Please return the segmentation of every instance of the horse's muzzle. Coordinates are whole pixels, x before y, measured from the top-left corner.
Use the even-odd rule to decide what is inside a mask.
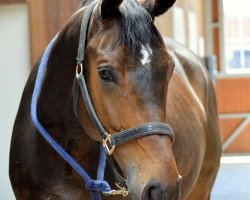
[[[150,180],[145,187],[143,191],[141,199],[144,200],[173,200],[178,200],[180,196],[180,188],[181,178],[177,180],[177,184],[173,191],[168,191],[168,190],[165,185],[162,184],[154,180]]]

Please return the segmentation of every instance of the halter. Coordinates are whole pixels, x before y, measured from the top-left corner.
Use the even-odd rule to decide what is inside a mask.
[[[90,118],[98,131],[102,139],[102,144],[100,150],[99,164],[97,174],[97,180],[91,179],[85,170],[61,147],[50,135],[44,128],[39,121],[37,117],[37,101],[42,85],[42,81],[52,47],[53,47],[58,35],[55,36],[46,49],[44,53],[38,70],[31,103],[31,114],[32,120],[39,133],[64,160],[76,170],[83,179],[86,185],[86,188],[90,190],[92,194],[92,198],[95,200],[100,200],[100,192],[106,195],[121,195],[125,197],[129,192],[126,184],[126,180],[120,175],[114,166],[112,154],[114,151],[116,146],[132,140],[151,135],[165,135],[170,137],[174,143],[174,134],[170,125],[166,123],[154,122],[140,125],[117,133],[111,134],[106,131],[97,116],[91,102],[83,72],[84,68],[84,61],[85,41],[86,43],[88,25],[91,14],[98,1],[93,1],[87,8],[83,16],[81,27],[78,50],[76,72],[76,78],[78,83],[76,96],[78,97],[79,87],[81,92],[83,100]],[[118,190],[112,190],[107,182],[103,180],[107,156],[108,154],[108,159],[115,177]],[[77,115],[77,97],[73,106],[73,107]]]

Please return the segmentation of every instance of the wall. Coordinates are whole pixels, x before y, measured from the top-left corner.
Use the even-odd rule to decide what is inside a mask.
[[[10,5],[0,5],[0,25],[1,29],[0,34],[0,163],[0,200],[13,200],[14,198],[10,184],[8,175],[9,151],[12,130],[13,124],[20,100],[23,88],[27,78],[30,67],[29,33],[28,22],[28,8],[26,4],[19,5],[14,4]]]
[[[29,2],[30,12],[29,16],[30,22],[30,28],[31,50],[31,56],[32,64],[34,64],[43,51],[46,46],[47,46],[49,42],[55,35],[63,26],[71,15],[77,10],[80,0],[52,0],[54,1],[48,0],[30,0]]]
[[[216,90],[218,105],[218,110],[220,114],[232,113],[233,114],[246,113],[250,113],[250,95],[249,97],[250,91],[250,77],[240,77],[238,78],[228,78],[218,79],[216,85]],[[240,133],[236,138],[224,151],[228,153],[250,152],[249,138],[250,126],[249,122],[240,132]],[[240,124],[245,119],[242,117],[236,117],[228,119],[220,119],[220,126],[222,141],[225,141]]]
[[[0,0],[0,85],[0,200],[15,200],[9,180],[8,170],[9,156],[9,149],[13,124],[18,108],[24,86],[31,68],[31,63],[35,62],[56,32],[58,32],[66,21],[74,12],[77,8],[80,0],[52,0],[30,0],[26,2],[25,0]],[[25,4],[15,4],[15,2],[22,2]]]

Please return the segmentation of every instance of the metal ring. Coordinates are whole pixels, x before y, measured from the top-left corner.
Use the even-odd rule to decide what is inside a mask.
[[[124,187],[120,186],[119,183],[115,183],[115,184],[118,188],[118,190],[111,190],[106,192],[106,191],[101,192],[106,196],[115,195],[123,195],[121,196],[125,197],[129,194],[129,190]]]
[[[83,65],[81,64],[77,64],[76,69],[76,77],[77,79],[81,76],[79,75],[82,75],[83,71]]]
[[[104,141],[102,142],[104,149],[105,147],[106,152],[108,155],[112,155],[112,154],[114,151],[116,146],[114,145],[112,145],[111,139],[111,135],[106,132],[105,131],[106,138],[102,140]]]

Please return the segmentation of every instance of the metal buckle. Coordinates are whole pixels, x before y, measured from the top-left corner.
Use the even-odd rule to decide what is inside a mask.
[[[108,192],[104,192],[106,191],[102,192],[102,193],[107,196],[114,195],[123,195],[121,196],[125,197],[129,194],[129,190],[124,187],[120,186],[120,185],[119,183],[115,183],[115,184],[118,188],[120,190],[112,190]]]
[[[83,65],[81,64],[77,64],[76,69],[76,77],[77,79],[81,76],[79,75],[82,75],[83,71]]]
[[[111,140],[111,135],[106,132],[105,133],[106,137],[107,138],[103,139],[103,146],[106,150],[106,152],[108,155],[112,155],[112,153],[113,153],[115,149],[115,145],[112,145]]]

